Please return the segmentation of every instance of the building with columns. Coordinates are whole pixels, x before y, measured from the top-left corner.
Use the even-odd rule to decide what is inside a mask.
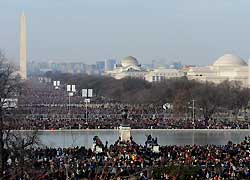
[[[107,71],[106,70],[105,75],[113,77],[117,79],[121,79],[127,77],[137,78],[144,79],[150,82],[159,82],[166,79],[174,78],[178,78],[184,76],[184,74],[181,70],[173,69],[167,69],[163,68],[149,69],[143,68],[139,63],[136,58],[132,56],[129,56],[122,59],[120,64],[116,64],[116,67],[111,71]]]
[[[200,81],[208,81],[216,83],[220,83],[226,80],[233,81],[239,81],[243,87],[249,87],[250,83],[250,76],[249,65],[240,57],[236,55],[232,54],[226,54],[215,60],[215,61],[212,65],[203,67],[190,67],[187,71],[187,77],[188,79],[192,79]]]
[[[110,71],[106,71],[105,74],[106,75],[113,77],[116,79],[121,79],[125,77],[129,77],[145,79],[145,75],[146,75],[148,71],[146,69],[142,68],[137,59],[132,56],[128,56],[122,59],[120,64],[116,64],[115,68],[114,69]]]
[[[245,60],[238,56],[233,54],[225,54],[216,60],[213,64],[209,66],[197,67],[192,66],[185,69],[167,69],[163,67],[156,68],[152,69],[148,69],[142,68],[137,59],[131,56],[126,57],[122,59],[120,64],[117,64],[114,70],[105,72],[105,75],[113,77],[117,79],[121,79],[125,77],[139,78],[144,79],[150,82],[159,82],[163,80],[168,79],[179,78],[185,76],[190,80],[195,80],[203,82],[210,81],[208,82],[220,83],[226,80],[232,81],[236,81],[240,82],[243,87],[250,87],[250,67],[245,61]]]
[[[160,68],[156,68],[149,71],[145,76],[145,80],[149,81],[150,82],[158,82],[168,79],[172,79],[179,78],[185,76],[184,72],[182,70],[174,69],[167,69],[163,67],[158,67]]]

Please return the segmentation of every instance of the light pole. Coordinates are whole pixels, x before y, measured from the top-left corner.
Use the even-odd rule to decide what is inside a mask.
[[[165,111],[166,116],[168,112],[166,112],[171,109],[171,104],[169,103],[165,103],[163,106],[163,108]],[[170,111],[169,111],[169,116],[171,116],[170,112],[171,113]],[[165,119],[165,114],[164,117]]]
[[[90,103],[90,98],[93,97],[93,89],[82,89],[82,97],[86,98],[84,100],[85,104],[86,102],[85,110],[86,108],[86,122],[88,118],[88,110],[87,109],[88,105],[87,104]]]
[[[56,90],[58,90],[60,87],[60,81],[53,81],[53,85]],[[54,97],[53,100],[53,107],[55,107]],[[54,116],[53,114],[53,118],[54,120]],[[56,97],[56,94],[55,95]]]
[[[60,87],[60,81],[53,81],[53,85],[56,90],[58,90]],[[54,99],[53,101],[53,107],[54,105]]]
[[[70,116],[70,97],[74,95],[74,92],[76,92],[75,85],[67,85],[67,90],[69,97],[69,104],[68,113]]]
[[[56,88],[54,89],[59,89],[60,85],[60,81],[53,81],[53,86]]]

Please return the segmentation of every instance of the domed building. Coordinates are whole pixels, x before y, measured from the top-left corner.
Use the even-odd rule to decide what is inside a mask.
[[[132,56],[127,56],[129,57],[125,57],[121,62],[121,66],[125,67],[132,66],[139,66],[139,64],[137,60],[137,59]]]
[[[203,67],[192,67],[187,71],[187,75],[188,79],[194,79],[200,81],[210,81],[216,83],[220,83],[226,80],[233,81],[237,81],[241,82],[243,87],[248,87],[249,83],[248,78],[249,80],[249,68],[247,63],[240,57],[236,55],[230,54],[226,54],[216,60],[211,66]]]
[[[150,82],[158,82],[162,81],[166,79],[175,78],[179,78],[185,75],[182,71],[175,69],[167,69],[163,67],[162,68],[160,67],[156,69],[148,69],[142,68],[138,61],[135,57],[131,56],[127,56],[121,60],[121,63],[116,65],[115,69],[111,71],[106,71],[105,74],[109,76],[113,77],[117,79],[121,79],[125,77],[129,77],[136,78],[144,79]]]
[[[141,67],[141,66],[135,57],[131,56],[128,56],[122,59],[120,64],[117,64],[113,71],[106,71],[105,74],[109,76],[111,76],[117,79],[121,79],[125,77],[129,77],[145,79],[145,75],[147,72],[147,70]]]
[[[231,54],[226,54],[216,60],[213,65],[213,66],[224,67],[233,67],[237,66],[235,67],[247,66],[247,64],[241,57]]]

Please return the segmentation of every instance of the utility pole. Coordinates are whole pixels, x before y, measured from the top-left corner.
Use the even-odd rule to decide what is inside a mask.
[[[70,105],[71,101],[70,103],[70,97],[73,96],[76,91],[75,85],[67,85],[67,89],[69,100],[68,108],[68,112],[70,120],[71,123],[71,114],[70,110],[72,109],[70,109],[71,103]],[[70,124],[70,128],[71,130],[71,126]]]
[[[82,97],[86,98],[84,100],[84,101],[86,104],[85,108],[86,112],[86,116],[85,119],[87,123],[88,117],[88,108],[87,110],[88,106],[88,103],[90,103],[90,98],[94,97],[93,96],[93,89],[82,89]]]

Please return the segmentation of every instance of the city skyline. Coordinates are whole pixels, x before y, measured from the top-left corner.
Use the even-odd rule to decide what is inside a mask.
[[[125,2],[117,2],[110,0],[106,3],[94,1],[86,1],[82,2],[75,0],[70,2],[64,1],[36,1],[38,2],[10,0],[12,1],[2,1],[0,9],[0,23],[5,25],[1,28],[0,39],[1,37],[0,47],[10,59],[14,59],[15,63],[19,58],[19,52],[18,21],[21,13],[24,9],[27,20],[27,61],[33,61],[52,60],[57,62],[71,60],[79,62],[80,61],[88,64],[105,59],[115,59],[119,60],[126,56],[131,55],[137,58],[142,64],[151,63],[152,60],[162,60],[166,62],[175,61],[180,61],[184,64],[208,65],[223,54],[228,53],[237,54],[247,61],[250,57],[247,44],[250,40],[248,34],[250,30],[250,24],[247,18],[249,13],[247,7],[250,2],[235,3],[232,1],[214,1],[200,2],[196,1],[182,2],[183,1],[169,2],[159,1],[158,3],[137,1],[139,2],[133,2],[129,0]]]

